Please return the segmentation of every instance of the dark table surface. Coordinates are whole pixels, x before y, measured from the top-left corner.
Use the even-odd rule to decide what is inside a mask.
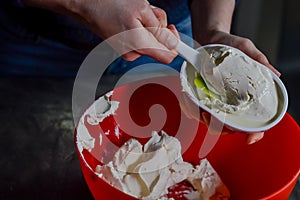
[[[42,78],[1,77],[0,80],[0,117],[1,121],[0,132],[0,165],[1,169],[0,176],[0,199],[78,199],[83,200],[93,199],[81,173],[78,159],[74,148],[73,137],[74,126],[72,114],[72,91],[74,79]],[[300,187],[298,182],[290,198],[292,200],[300,200]],[[296,115],[298,107],[290,107],[291,114],[300,122]]]

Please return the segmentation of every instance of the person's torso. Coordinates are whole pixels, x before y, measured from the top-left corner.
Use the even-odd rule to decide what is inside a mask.
[[[42,9],[23,6],[20,0],[2,0],[0,3],[0,24],[1,28],[16,36],[25,40],[33,41],[40,36],[54,40],[59,41],[72,47],[85,48],[89,49],[100,43],[101,39],[96,35],[90,31],[83,25],[72,18]],[[167,13],[169,23],[176,24],[188,16],[189,12],[186,0],[152,0],[150,3],[165,10]]]

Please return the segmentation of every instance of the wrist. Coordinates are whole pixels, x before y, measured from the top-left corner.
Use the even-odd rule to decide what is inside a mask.
[[[88,10],[87,4],[88,6],[90,2],[86,2],[85,0],[66,0],[68,1],[62,0],[63,2],[64,10],[66,10],[67,14],[72,16],[80,20],[85,19],[88,15],[89,11]]]
[[[217,29],[205,29],[207,30],[202,30],[195,33],[194,38],[194,39],[202,45],[210,44],[214,43],[218,43],[218,40],[219,42],[221,36],[225,34],[230,34],[227,32],[221,31]]]
[[[232,16],[234,8],[234,0],[225,0],[227,1],[213,0],[208,1],[206,0],[194,0],[191,4],[191,11],[193,26],[193,33],[195,40],[201,43],[211,43],[215,35],[220,35],[217,33],[225,33],[229,34],[231,25]]]

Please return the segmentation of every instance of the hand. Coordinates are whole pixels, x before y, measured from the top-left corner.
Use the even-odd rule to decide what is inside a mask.
[[[266,57],[261,53],[249,39],[244,38],[232,35],[230,32],[232,17],[235,7],[235,1],[233,0],[222,1],[214,0],[194,0],[191,4],[191,16],[192,20],[193,32],[194,39],[202,45],[217,43],[232,46],[239,49],[255,60],[263,64],[268,67],[279,76],[280,74],[268,61]],[[264,133],[252,133],[248,135],[247,141],[249,145],[261,139]],[[204,122],[205,117],[202,116]]]
[[[167,20],[166,13],[161,9],[150,6],[147,1],[137,0],[126,1],[110,0],[93,0],[88,3],[86,2],[79,6],[78,11],[80,20],[84,22],[85,24],[102,38],[105,39],[109,38],[108,43],[121,54],[124,59],[130,61],[134,60],[143,55],[147,55],[155,59],[164,63],[170,63],[177,55],[176,51],[173,50],[177,43],[178,34],[173,25],[167,27]]]
[[[131,61],[136,59],[142,55],[147,55],[157,60],[167,64],[171,62],[177,55],[177,52],[173,50],[177,44],[179,36],[174,26],[167,26],[167,20],[166,13],[161,9],[150,6],[147,0],[132,0],[128,1],[114,0],[91,0],[87,1],[83,0],[70,1],[60,0],[42,0],[22,0],[23,3],[29,6],[51,10],[55,12],[72,17],[86,25],[91,30],[103,39],[111,38],[107,42],[122,55],[124,59]]]
[[[269,62],[265,55],[260,51],[256,48],[252,41],[246,38],[241,37],[227,33],[228,32],[216,31],[212,31],[206,34],[205,35],[205,39],[202,40],[201,45],[210,44],[214,44],[212,43],[218,44],[222,44],[234,47],[242,51],[250,57],[255,60],[264,65],[270,69],[278,76],[280,76],[280,72],[277,71]]]
[[[201,44],[203,45],[211,43],[217,43],[232,46],[242,51],[250,57],[264,65],[270,69],[278,76],[280,76],[280,72],[277,71],[269,62],[264,54],[256,48],[252,41],[246,38],[241,37],[230,34],[225,32],[219,31],[211,31],[210,33],[206,34],[205,39]],[[259,132],[257,133],[252,133],[248,135],[247,140],[246,140],[248,144],[252,144],[258,141],[263,138],[264,134],[264,132]],[[210,117],[208,113],[203,113],[202,119],[208,123],[210,118]],[[230,131],[229,129],[224,129],[223,133],[227,132],[231,132]]]

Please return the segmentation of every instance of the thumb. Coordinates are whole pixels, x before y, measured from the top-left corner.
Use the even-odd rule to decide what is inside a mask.
[[[178,36],[177,38],[175,29],[171,30],[167,28],[155,27],[149,27],[147,28],[159,42],[165,46],[170,50],[171,50],[175,49],[179,41]]]

